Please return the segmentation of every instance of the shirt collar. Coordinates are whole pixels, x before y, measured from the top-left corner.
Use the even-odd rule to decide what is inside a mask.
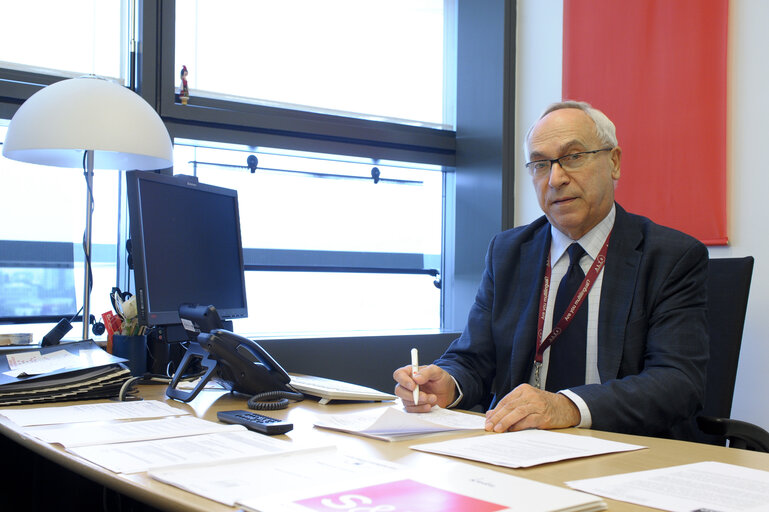
[[[612,208],[605,218],[581,238],[577,240],[573,240],[561,232],[551,225],[551,238],[552,236],[550,257],[553,265],[561,258],[571,244],[575,241],[579,243],[590,257],[594,260],[596,258],[613,227],[616,215],[616,206],[612,203]]]

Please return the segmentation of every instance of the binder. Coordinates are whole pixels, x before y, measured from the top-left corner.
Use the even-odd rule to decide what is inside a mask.
[[[62,401],[110,398],[118,396],[123,385],[131,376],[129,369],[123,363],[127,360],[109,354],[91,340],[44,347],[26,348],[10,352],[3,352],[0,356],[0,406]],[[10,361],[20,356],[25,357],[62,356],[63,366],[38,374],[19,376],[19,369],[11,367]]]

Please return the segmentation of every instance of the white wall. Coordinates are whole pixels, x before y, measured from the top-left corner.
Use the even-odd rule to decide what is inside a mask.
[[[767,140],[769,134],[769,67],[766,60],[769,38],[765,23],[769,18],[769,3],[764,0],[731,0],[729,10],[728,129],[727,171],[728,175],[728,223],[729,247],[710,247],[711,258],[752,255],[756,258],[732,410],[732,417],[756,423],[769,431],[769,400],[766,393],[769,383],[766,368],[769,364],[769,325],[763,324],[769,303],[769,238],[764,222],[768,214],[769,169]],[[525,132],[546,105],[561,97],[562,0],[518,0],[516,131],[516,149],[522,148]],[[541,214],[528,177],[522,167],[522,162],[517,162],[515,216],[517,225],[528,223]],[[622,126],[618,126],[618,134],[621,141]]]
[[[562,0],[518,0],[516,55],[516,153],[519,157],[516,163],[515,200],[515,225],[526,224],[542,215],[534,193],[531,181],[523,166],[525,156],[523,150],[526,131],[550,103],[561,100],[563,4]]]

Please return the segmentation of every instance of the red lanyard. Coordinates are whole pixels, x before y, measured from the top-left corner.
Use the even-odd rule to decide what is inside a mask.
[[[566,309],[563,315],[545,340],[542,339],[552,272],[549,252],[548,255],[546,269],[540,301],[535,361],[541,364],[544,351],[548,348],[570,323],[588,295],[604,266],[611,232],[609,233],[597,257],[582,282],[579,289]]]

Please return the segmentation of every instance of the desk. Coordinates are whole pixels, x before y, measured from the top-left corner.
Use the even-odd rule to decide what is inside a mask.
[[[561,462],[523,469],[507,469],[479,463],[467,462],[518,476],[565,487],[563,481],[609,475],[711,460],[735,464],[769,471],[769,454],[758,453],[709,445],[571,428],[562,432],[648,446],[644,450],[604,455]],[[335,414],[368,408],[389,406],[389,403],[319,405],[316,401],[306,400],[281,411],[272,411],[267,414],[289,420],[294,424],[294,430],[281,437],[297,441],[337,445],[340,450],[363,456],[389,460],[427,472],[446,457],[410,450],[410,446],[420,443],[472,435],[468,433],[454,434],[390,443],[347,434],[313,428],[315,418],[325,414]],[[234,509],[151,479],[144,473],[129,475],[115,474],[68,453],[56,446],[43,443],[20,432],[13,424],[2,418],[0,422],[0,433],[17,443],[70,470],[120,493],[159,509],[173,511],[225,511]],[[216,421],[216,411],[230,409],[246,409],[245,399],[217,390],[204,390],[189,405],[165,398],[165,386],[149,385],[140,387],[142,398],[161,400],[203,418]],[[610,511],[647,511],[652,509],[606,499]],[[44,406],[69,405],[74,403],[39,405]]]

